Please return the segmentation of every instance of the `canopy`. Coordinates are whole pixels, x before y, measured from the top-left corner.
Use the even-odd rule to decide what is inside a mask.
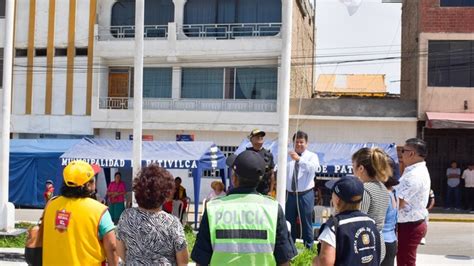
[[[430,112],[426,113],[428,119],[426,122],[426,126],[429,128],[439,129],[444,128],[451,128],[470,129],[474,129],[474,113],[450,113]]]
[[[62,183],[62,169],[60,155],[65,151],[75,144],[80,140],[34,139],[10,139],[9,186],[9,201],[17,205],[21,205],[35,207],[43,207],[45,203],[43,195],[46,180],[51,179],[57,189]]]
[[[319,179],[331,179],[331,178],[344,176],[348,174],[353,174],[351,157],[354,153],[361,148],[366,147],[378,147],[385,151],[394,161],[397,167],[394,167],[395,173],[395,177],[399,178],[398,159],[396,147],[395,143],[390,144],[386,143],[319,143],[309,143],[307,149],[317,154],[319,158],[320,164],[316,172],[316,177]],[[278,153],[278,140],[266,140],[263,146],[271,151],[274,157],[275,162],[277,161]],[[251,145],[248,139],[244,139],[239,146],[235,153],[237,154],[243,151]],[[293,149],[290,145],[287,149],[291,150]]]
[[[225,169],[226,167],[224,154],[218,148],[214,143],[201,141],[180,142],[172,141],[142,141],[142,165],[152,163],[156,163],[165,168],[170,169],[192,169],[194,186],[195,216],[195,224],[197,224],[198,211],[199,205],[200,183],[203,170],[216,169]],[[81,159],[91,163],[95,163],[105,167],[131,167],[133,154],[133,141],[127,140],[93,139],[85,138],[79,142],[68,150],[61,156],[63,165],[67,165],[68,162],[75,159]],[[226,183],[226,175],[221,177],[225,185]]]

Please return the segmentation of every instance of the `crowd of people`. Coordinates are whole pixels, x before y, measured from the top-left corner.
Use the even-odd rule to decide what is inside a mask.
[[[408,139],[401,151],[401,159],[406,168],[398,181],[393,174],[395,165],[393,159],[379,148],[362,148],[352,155],[353,176],[349,175],[325,184],[331,192],[331,202],[335,212],[320,229],[318,235],[314,236],[312,218],[315,201],[315,190],[314,174],[319,164],[318,155],[308,150],[308,135],[300,130],[293,137],[294,149],[290,150],[286,176],[287,180],[285,213],[274,197],[275,183],[275,166],[272,153],[263,147],[265,133],[261,130],[253,130],[248,137],[252,146],[237,155],[230,156],[226,162],[232,170],[231,182],[232,188],[226,192],[223,182],[216,181],[211,184],[212,191],[206,198],[206,204],[194,246],[189,257],[199,265],[219,265],[230,264],[253,265],[288,265],[297,254],[295,239],[302,239],[305,247],[311,250],[315,239],[319,241],[318,254],[313,260],[313,265],[395,265],[416,265],[416,251],[427,231],[428,206],[430,205],[430,178],[425,161],[427,154],[426,143],[418,138]],[[52,265],[59,261],[68,265],[99,265],[105,261],[110,265],[117,265],[119,258],[127,265],[187,265],[189,258],[188,249],[181,218],[171,214],[168,203],[179,200],[188,205],[186,191],[179,176],[175,179],[168,171],[154,164],[142,168],[133,181],[133,189],[138,207],[124,209],[125,186],[118,171],[107,189],[108,207],[90,197],[94,192],[97,168],[82,161],[73,161],[64,170],[60,196],[51,198],[44,210],[44,228],[43,261],[44,265]],[[474,171],[472,164],[462,175],[468,185]],[[448,181],[460,177],[460,171],[447,169]],[[454,162],[451,168],[456,169]]]
[[[465,196],[465,202],[464,206],[467,211],[474,213],[474,195],[473,197],[474,189],[474,162],[471,162],[463,172],[458,166],[457,161],[451,161],[450,166],[446,171],[447,185],[446,196],[445,209],[450,210],[455,209],[453,210],[459,211],[463,208],[461,200],[463,189]],[[464,189],[462,188],[462,184],[461,180],[464,180]]]

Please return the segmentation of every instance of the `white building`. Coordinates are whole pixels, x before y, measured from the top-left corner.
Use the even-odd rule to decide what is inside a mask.
[[[275,137],[278,130],[277,102],[279,86],[279,59],[281,55],[282,40],[280,32],[281,26],[282,3],[278,0],[219,1],[215,0],[146,0],[145,12],[143,134],[155,140],[174,140],[177,134],[193,134],[196,140],[211,140],[221,146],[236,146],[254,127],[268,131],[270,137]],[[132,133],[133,105],[134,5],[134,0],[90,0],[86,1],[16,0],[16,10],[13,95],[11,132],[15,138],[72,138],[92,135],[96,137],[128,139]],[[313,11],[307,1],[295,0],[294,23],[295,54],[301,56],[305,44],[310,48],[304,50],[312,63],[314,44]],[[310,95],[312,64],[297,68],[292,78],[297,81],[298,73],[304,73],[304,79],[296,88],[306,91],[305,95]],[[4,24],[4,19],[0,19],[0,26]]]

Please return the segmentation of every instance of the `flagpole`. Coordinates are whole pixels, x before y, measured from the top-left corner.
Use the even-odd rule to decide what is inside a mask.
[[[277,200],[285,211],[286,195],[286,182],[288,150],[289,113],[290,97],[291,60],[292,40],[292,22],[293,0],[288,1],[282,1],[282,48],[280,73],[279,96],[278,101],[279,111],[279,122],[278,145],[278,160],[277,183]]]
[[[133,129],[133,178],[135,178],[140,170],[142,161],[142,121],[143,83],[143,64],[144,42],[144,0],[136,0],[135,23],[135,48],[134,71],[134,96],[133,108],[134,112]],[[134,194],[132,197],[132,201],[134,201]]]
[[[5,40],[3,70],[3,95],[2,118],[2,147],[0,167],[1,167],[0,186],[0,230],[9,231],[14,230],[15,214],[14,204],[8,202],[9,198],[9,164],[10,142],[11,100],[12,83],[13,37],[14,21],[15,5],[14,0],[7,0],[5,8]]]

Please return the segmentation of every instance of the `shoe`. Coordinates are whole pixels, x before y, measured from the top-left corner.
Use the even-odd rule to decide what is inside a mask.
[[[426,239],[423,237],[420,242],[420,245],[425,245],[426,243]]]

